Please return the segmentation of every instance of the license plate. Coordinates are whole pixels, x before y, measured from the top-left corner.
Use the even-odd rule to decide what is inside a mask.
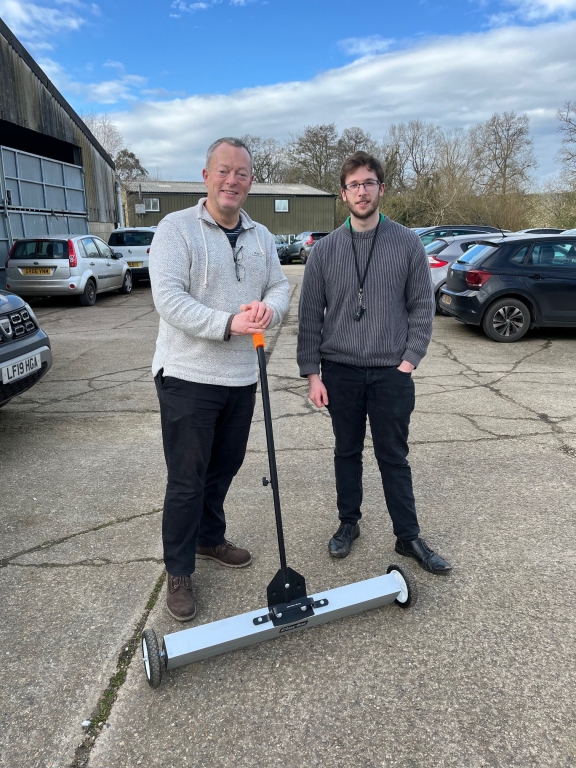
[[[25,377],[33,373],[41,368],[41,358],[40,354],[35,354],[10,364],[6,367],[2,367],[2,383],[5,385]]]
[[[137,268],[142,267],[143,262],[127,262],[128,266]]]
[[[52,269],[47,267],[45,268],[22,268],[22,274],[27,275],[51,275]]]
[[[447,305],[450,305],[452,302],[452,297],[445,294],[442,294],[441,302]]]

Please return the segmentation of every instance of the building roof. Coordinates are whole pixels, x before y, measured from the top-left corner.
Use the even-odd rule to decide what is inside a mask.
[[[140,187],[143,194],[157,193],[188,194],[206,194],[206,188],[203,182],[165,181],[152,181],[145,179],[141,181],[126,182],[126,186],[130,192],[140,192]],[[250,195],[279,196],[312,196],[337,197],[333,194],[304,184],[286,184],[254,183],[251,188]]]
[[[112,159],[95,137],[84,122],[53,84],[44,72],[1,18],[0,20],[0,33],[38,79],[54,99],[64,110],[108,164],[114,169],[115,165]]]

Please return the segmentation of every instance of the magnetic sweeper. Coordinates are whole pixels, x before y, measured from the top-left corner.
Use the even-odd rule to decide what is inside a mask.
[[[263,477],[263,484],[272,486],[280,560],[280,568],[267,588],[268,607],[173,633],[164,636],[161,649],[153,628],[145,629],[142,635],[142,650],[145,673],[149,684],[155,689],[160,684],[163,670],[168,670],[209,657],[262,642],[298,630],[311,628],[330,621],[394,602],[404,608],[414,604],[417,598],[416,584],[406,566],[389,565],[387,574],[308,596],[304,577],[287,566],[281,513],[263,334],[256,334],[253,338],[258,357],[269,463],[270,481]]]

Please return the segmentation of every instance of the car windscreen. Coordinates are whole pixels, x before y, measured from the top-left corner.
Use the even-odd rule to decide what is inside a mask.
[[[313,232],[315,233],[311,233],[313,241],[314,240],[315,241],[320,239],[326,236],[329,233],[321,232]]]
[[[274,239],[276,244],[286,244],[286,242],[284,238],[280,235],[274,235]]]
[[[68,244],[66,240],[48,240],[36,239],[34,240],[26,240],[18,241],[11,258],[14,259],[68,259]]]
[[[154,236],[154,232],[144,231],[136,231],[132,232],[113,232],[110,236],[108,243],[109,245],[114,247],[129,246],[147,246],[151,245]]]
[[[492,245],[484,243],[479,243],[470,248],[465,254],[458,258],[457,263],[470,265],[478,263],[486,257],[494,253],[498,249],[499,245]]]
[[[447,247],[448,243],[444,240],[435,240],[424,247],[427,255],[431,256],[435,255],[439,253]]]

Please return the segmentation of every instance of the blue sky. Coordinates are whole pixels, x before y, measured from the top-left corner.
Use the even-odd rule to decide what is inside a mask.
[[[161,0],[153,3],[69,0],[0,1],[0,14],[78,112],[106,112],[117,121],[128,143],[147,165],[166,178],[199,178],[205,145],[219,135],[249,133],[284,140],[308,124],[335,121],[340,129],[357,124],[381,140],[390,123],[417,118],[452,127],[466,127],[505,108],[530,114],[542,177],[555,172],[554,155],[559,145],[554,114],[566,99],[576,99],[576,0],[464,0],[439,3],[417,0],[399,2],[326,0]]]

